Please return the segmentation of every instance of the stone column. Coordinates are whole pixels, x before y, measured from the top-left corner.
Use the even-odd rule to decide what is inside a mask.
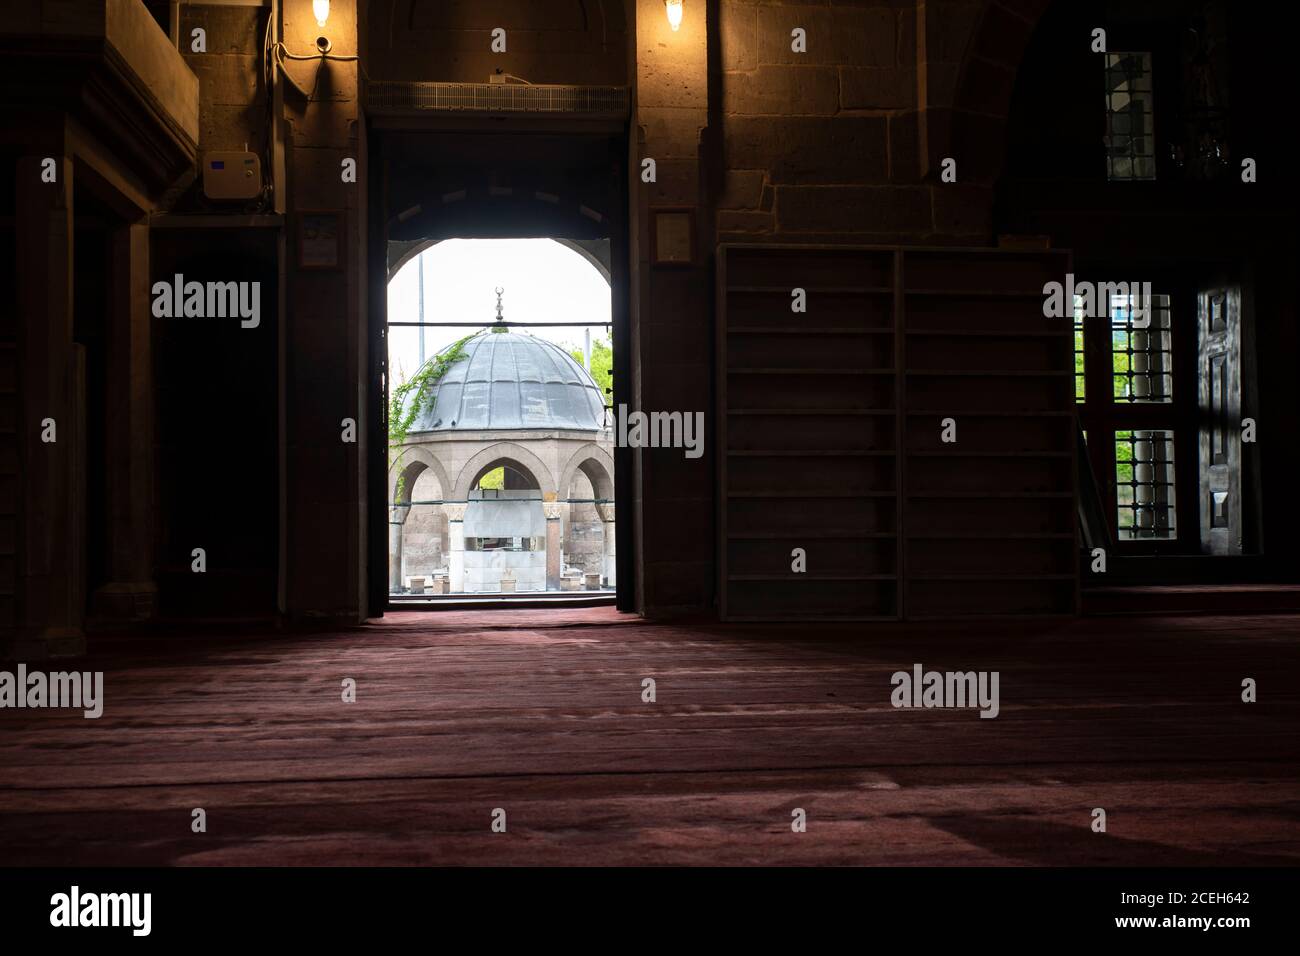
[[[711,303],[698,292],[712,282],[712,243],[699,243],[689,268],[652,269],[649,245],[655,206],[693,208],[696,237],[713,237],[718,230],[712,197],[722,190],[724,175],[721,97],[711,95],[711,86],[721,79],[712,72],[709,51],[710,14],[719,5],[686,0],[680,31],[672,32],[661,0],[636,0],[636,114],[632,126],[632,244],[636,276],[632,313],[640,348],[626,392],[634,407],[649,412],[664,410],[703,410],[711,407]],[[637,563],[636,594],[639,611],[653,615],[711,606],[716,557],[708,534],[675,535],[672,554],[657,550],[655,529],[675,527],[682,513],[705,513],[715,500],[711,455],[687,462],[681,455],[636,448],[631,456],[631,491],[622,502],[644,546],[644,560]],[[730,228],[775,230],[775,214],[750,212],[747,223]],[[649,185],[639,181],[638,168],[645,157],[656,160],[657,180]],[[771,68],[776,75],[791,70],[788,82],[798,86],[800,66]],[[671,495],[640,493],[650,488],[671,489]],[[740,23],[747,15],[738,11],[728,12]],[[710,119],[710,102],[719,113]]]
[[[404,585],[404,573],[403,532],[404,524],[412,507],[408,505],[396,505],[390,508],[389,581],[389,593],[400,591]]]
[[[561,504],[554,500],[557,495],[553,492],[549,492],[544,496],[543,509],[546,519],[546,539],[547,543],[546,566],[546,590],[551,591],[560,591],[561,565],[560,549],[561,541]]]
[[[464,593],[464,519],[467,503],[455,503],[442,506],[448,520],[449,554],[449,593]]]
[[[287,214],[285,234],[290,236],[304,216],[325,211],[337,216],[340,246],[337,270],[301,268],[296,253],[285,256],[282,269],[284,312],[279,316],[282,347],[288,356],[312,356],[312,360],[292,359],[285,364],[282,390],[285,506],[282,552],[285,608],[290,619],[361,620],[367,609],[365,531],[368,474],[366,442],[385,439],[360,427],[355,446],[340,442],[339,421],[344,416],[361,419],[372,359],[367,333],[367,228],[366,149],[360,102],[359,61],[346,59],[359,53],[357,13],[360,3],[333,3],[325,33],[332,44],[332,59],[284,60],[282,69],[300,89],[314,91],[309,99],[291,92],[283,96],[284,113],[271,124],[284,130],[285,187],[275,195]],[[279,3],[281,39],[291,52],[311,51],[320,32],[310,0],[283,0]],[[356,183],[344,183],[340,175],[341,162],[349,157],[357,160]],[[239,336],[255,337],[255,330],[239,330]]]
[[[604,538],[603,545],[605,584],[608,588],[616,588],[616,546],[615,505],[610,503],[596,505],[597,510],[603,522],[603,532]]]
[[[112,620],[142,620],[154,615],[157,587],[153,579],[153,452],[151,328],[151,306],[149,276],[149,228],[144,222],[128,224],[114,231],[111,241],[109,336],[106,390],[106,459],[103,464],[108,506],[109,580],[94,591],[92,608],[97,616]]]
[[[73,163],[56,150],[49,153],[20,157],[15,168],[16,294],[20,332],[16,364],[24,414],[17,426],[25,449],[19,474],[21,507],[17,551],[23,557],[16,589],[18,637],[14,647],[16,657],[35,658],[83,652],[84,562],[84,468],[80,467],[81,410],[78,400],[78,358],[73,341]],[[54,159],[55,182],[42,182],[46,157]],[[43,441],[47,419],[53,420],[55,442]]]

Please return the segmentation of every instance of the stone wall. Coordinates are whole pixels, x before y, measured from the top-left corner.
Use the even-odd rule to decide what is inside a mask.
[[[987,162],[972,160],[969,181],[937,188],[934,164],[973,128],[967,118],[997,116],[1000,89],[1009,74],[995,44],[1008,36],[1007,59],[1032,21],[1034,0],[838,0],[834,1],[688,0],[681,31],[669,31],[661,0],[576,0],[544,5],[513,0],[447,0],[409,5],[361,1],[360,17],[350,2],[335,3],[327,29],[338,55],[364,54],[369,78],[482,82],[497,69],[537,83],[632,85],[636,93],[631,145],[633,261],[633,390],[638,408],[689,411],[712,408],[713,240],[989,243]],[[340,449],[334,430],[339,417],[361,413],[365,388],[360,231],[364,224],[364,192],[339,185],[337,167],[347,155],[365,162],[355,62],[288,62],[284,98],[288,191],[286,196],[287,348],[287,611],[358,608],[361,591],[355,557],[364,534],[356,449]],[[679,453],[650,449],[636,452],[636,487],[623,513],[638,531],[640,607],[652,613],[711,606],[715,571],[713,455],[689,461]],[[254,8],[186,5],[182,34],[199,24],[209,31],[209,54],[188,57],[203,81],[204,147],[262,149],[268,129],[258,61],[265,13]],[[300,272],[293,265],[297,210],[341,210],[347,215],[347,268],[335,273]],[[696,211],[697,258],[688,269],[655,269],[650,254],[652,209],[666,205]],[[307,52],[316,33],[308,0],[285,0],[284,40],[292,52]],[[594,514],[571,519],[565,549],[595,563],[602,528]],[[976,44],[993,51],[975,67],[975,98],[957,102],[964,59]],[[643,156],[657,161],[657,181],[642,184],[635,173]],[[507,29],[507,53],[490,52],[490,30]],[[794,28],[806,30],[806,53],[790,48]],[[433,558],[438,531],[417,531]],[[197,203],[192,189],[175,211]],[[991,39],[976,36],[991,17]],[[297,568],[331,568],[325,577]]]
[[[720,239],[750,240],[756,236],[804,239],[887,240],[900,234],[924,235],[932,231],[930,188],[918,184],[916,109],[917,105],[916,12],[914,3],[757,3],[752,0],[721,0],[720,21],[724,181],[718,201],[717,228]],[[796,29],[804,31],[806,47],[802,53],[794,49]]]
[[[264,174],[269,178],[268,168],[270,127],[268,106],[269,92],[262,73],[262,49],[270,11],[268,7],[186,4],[181,7],[179,51],[200,82],[200,151],[249,149],[263,158]],[[221,212],[242,211],[244,204],[234,206],[211,202],[202,197],[201,176],[186,184],[184,191],[168,200],[169,212],[182,213],[206,211]],[[192,53],[193,30],[205,30],[206,53]]]
[[[625,85],[627,77],[627,44],[624,0],[426,0],[416,3],[373,2],[367,3],[371,57],[367,67],[370,79],[486,83],[494,72],[504,72],[535,84]],[[490,51],[491,31],[498,27],[506,30],[506,51],[500,54]]]
[[[404,575],[421,574],[429,575],[435,570],[446,567],[447,520],[441,505],[415,505],[411,509],[402,530]]]
[[[584,500],[595,498],[591,483],[580,471],[575,475],[567,496],[575,502],[562,511],[562,549],[568,566],[581,567],[587,573],[604,573],[604,523],[597,512],[595,505]]]
[[[669,31],[662,0],[565,0],[544,4],[519,0],[435,0],[414,4],[335,1],[326,30],[336,56],[362,55],[369,78],[482,82],[498,70],[538,83],[630,85],[635,93],[629,144],[633,403],[642,410],[709,411],[713,403],[713,253],[716,240],[826,242],[990,242],[988,185],[995,162],[973,150],[995,126],[1021,37],[1028,35],[1036,0],[784,0],[687,0],[681,31]],[[285,142],[285,186],[271,211],[283,212],[284,333],[283,430],[285,461],[282,610],[289,616],[357,616],[364,608],[366,427],[357,446],[338,442],[340,419],[369,420],[364,255],[366,152],[356,61],[288,61],[279,123]],[[663,448],[635,452],[635,486],[621,513],[638,537],[638,605],[649,614],[707,609],[713,602],[716,567],[714,472],[710,419],[700,460]],[[197,25],[208,33],[208,53],[185,56],[202,81],[202,149],[266,147],[269,96],[260,68],[266,9],[187,3],[179,29],[183,41]],[[296,263],[296,229],[307,211],[334,211],[344,218],[343,267],[336,271],[299,270]],[[696,255],[688,268],[657,268],[650,252],[654,208],[687,208],[695,211]],[[317,32],[309,0],[284,0],[280,23],[289,52],[310,53]],[[566,550],[594,564],[603,527],[580,507],[569,523]],[[963,142],[961,183],[938,187],[935,159],[955,151]],[[171,203],[170,212],[211,212],[191,183]],[[358,159],[358,186],[340,183],[340,161]],[[645,156],[657,160],[657,181],[643,184],[637,174]],[[507,29],[507,53],[490,52],[490,31]],[[433,526],[421,530],[430,560],[441,546]],[[806,30],[806,53],[790,48],[794,28]]]

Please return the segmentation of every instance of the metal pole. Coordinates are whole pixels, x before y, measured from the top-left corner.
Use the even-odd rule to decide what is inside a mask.
[[[419,316],[418,349],[418,361],[417,368],[422,368],[425,362],[424,299],[425,295],[424,286],[423,252],[417,260],[419,283],[419,290],[418,294],[419,300],[418,312]]]

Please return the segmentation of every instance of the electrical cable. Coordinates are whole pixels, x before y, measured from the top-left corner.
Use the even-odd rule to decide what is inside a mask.
[[[344,61],[354,61],[359,60],[359,55],[340,55],[319,52],[308,55],[301,55],[289,53],[283,42],[278,42],[274,45],[277,50],[277,56],[279,60],[287,59],[303,61],[321,59]]]

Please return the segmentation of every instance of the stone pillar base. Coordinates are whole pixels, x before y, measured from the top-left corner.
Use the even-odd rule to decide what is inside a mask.
[[[97,588],[92,597],[92,616],[98,620],[108,622],[137,622],[153,619],[157,610],[157,586],[152,582],[114,582]]]

